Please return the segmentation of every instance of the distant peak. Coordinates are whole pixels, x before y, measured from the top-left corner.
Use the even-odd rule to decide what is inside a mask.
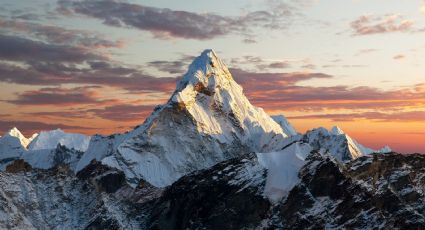
[[[7,134],[11,135],[9,136],[19,137],[23,137],[22,133],[15,127],[14,127],[8,131]]]
[[[274,115],[272,116],[271,116],[273,120],[279,124],[282,128],[284,132],[285,133],[289,136],[294,136],[298,134],[293,126],[292,126],[284,115]]]
[[[57,129],[45,131],[41,131],[40,134],[46,135],[47,134],[64,133],[65,133],[62,129],[58,128]],[[38,133],[37,135],[39,135]]]
[[[382,149],[378,150],[378,152],[383,153],[388,153],[392,152],[392,149],[387,145],[385,145]]]
[[[21,132],[16,128],[18,127],[13,127],[12,130],[11,128],[9,132]]]
[[[345,134],[343,130],[337,126],[336,126],[332,127],[332,128],[330,132],[335,135],[341,135]]]

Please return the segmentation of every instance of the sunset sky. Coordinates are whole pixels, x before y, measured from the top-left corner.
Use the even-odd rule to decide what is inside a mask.
[[[379,148],[387,144],[395,150],[404,153],[425,152],[425,0],[373,0],[209,0],[142,0],[60,1],[44,0],[30,1],[3,0],[0,9],[0,132],[5,132],[15,125],[26,135],[43,130],[61,128],[70,132],[111,134],[128,130],[144,121],[155,105],[164,103],[173,91],[178,78],[183,75],[192,59],[205,49],[212,48],[228,65],[236,81],[242,85],[245,93],[254,105],[262,107],[270,114],[284,114],[300,133],[321,126],[328,128],[336,124],[365,146]]]

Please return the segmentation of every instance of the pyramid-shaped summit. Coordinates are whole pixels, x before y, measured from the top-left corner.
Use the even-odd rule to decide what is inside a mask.
[[[176,94],[183,91],[188,87],[195,87],[200,84],[207,85],[214,83],[216,85],[225,86],[229,84],[229,82],[234,81],[226,65],[219,59],[214,51],[210,49],[207,49],[198,57],[190,64],[188,71],[180,82],[178,82],[176,89]],[[178,99],[183,99],[182,97]],[[211,83],[208,81],[212,81]]]
[[[190,66],[188,71],[177,85],[176,90],[171,98],[170,102],[180,108],[183,107],[198,124],[199,131],[204,133],[216,135],[227,134],[233,131],[242,139],[251,138],[258,141],[249,141],[254,145],[253,148],[258,151],[262,150],[270,141],[270,136],[263,134],[268,133],[280,134],[285,137],[288,136],[276,122],[260,108],[253,106],[243,93],[242,87],[235,82],[226,65],[219,59],[214,51],[210,50],[205,50],[200,56],[196,58]]]
[[[226,66],[212,50],[205,50],[200,56],[195,59],[182,79],[177,85],[175,91],[166,105],[158,106],[145,123],[126,135],[117,135],[104,146],[99,138],[94,138],[78,168],[80,169],[93,158],[102,159],[104,163],[123,170],[130,181],[137,181],[143,179],[158,187],[167,186],[182,176],[195,170],[207,168],[221,161],[252,152],[263,152],[272,151],[274,145],[287,136],[278,124],[260,108],[253,106],[248,100],[243,93],[242,87],[237,84]],[[99,153],[95,150],[99,149],[110,154]],[[106,146],[113,146],[112,149],[105,150]]]

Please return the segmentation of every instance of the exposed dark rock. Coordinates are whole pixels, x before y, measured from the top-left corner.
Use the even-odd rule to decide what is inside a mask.
[[[283,229],[323,229],[327,228],[394,229],[420,229],[425,225],[424,189],[423,178],[425,174],[421,167],[425,161],[425,157],[421,155],[413,156],[406,156],[395,154],[385,154],[360,158],[347,165],[342,165],[329,158],[313,152],[308,158],[307,163],[300,172],[301,183],[294,187],[286,198],[274,205],[261,195],[262,185],[257,185],[258,190],[251,188],[243,190],[244,184],[226,184],[233,178],[217,174],[227,167],[233,166],[232,170],[236,171],[246,159],[238,158],[219,164],[210,169],[184,177],[178,181],[165,191],[163,196],[156,202],[148,222],[150,229],[250,229],[254,228]],[[369,172],[371,176],[367,177],[365,171]]]
[[[200,82],[199,82],[195,85],[194,90],[197,91],[199,93],[200,93],[204,94],[208,96],[212,96],[214,94],[214,90],[211,90],[206,87]]]
[[[423,197],[425,186],[419,181],[425,174],[423,169],[419,168],[425,161],[425,155],[407,156],[396,154],[378,154],[380,155],[362,157],[344,166],[338,164],[327,158],[322,160],[312,159],[300,172],[302,182],[291,191],[286,200],[282,201],[280,213],[283,228],[293,229],[354,228],[371,229],[375,228],[394,229],[421,229],[425,223],[424,201]]]
[[[252,153],[249,158],[239,158],[230,160],[198,173],[183,177],[167,189],[155,205],[152,215],[149,221],[149,228],[154,229],[232,229],[253,228],[259,225],[261,221],[267,217],[269,210],[271,206],[270,202],[259,194],[258,188],[265,186],[263,180],[257,187],[242,189],[246,185],[242,180],[240,184],[233,184],[228,182],[233,180],[244,167],[250,167],[255,160]],[[259,173],[265,173],[260,170]]]
[[[30,164],[21,159],[17,159],[19,160],[15,160],[10,164],[6,166],[6,172],[14,173],[21,172],[28,172],[32,170],[32,168]]]
[[[108,193],[114,193],[123,186],[126,185],[126,179],[124,173],[120,171],[111,168],[107,166],[103,165],[95,160],[92,160],[88,166],[87,166],[77,174],[77,177],[84,179],[90,179],[99,191],[104,191]]]

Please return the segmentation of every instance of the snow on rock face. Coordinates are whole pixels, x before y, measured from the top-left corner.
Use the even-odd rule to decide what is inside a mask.
[[[281,115],[274,115],[276,116],[271,116],[273,120],[279,124],[282,128],[285,133],[291,136],[294,136],[298,134],[294,127],[289,123],[285,116]]]
[[[5,166],[10,162],[14,160],[19,158],[25,150],[25,148],[21,145],[20,141],[16,137],[8,136],[7,135],[0,138],[0,171],[5,169]]]
[[[114,193],[102,192],[98,190],[101,178],[108,176],[102,175],[85,179],[77,177],[65,167],[60,168],[47,170],[32,170],[28,172],[9,173],[5,172],[0,172],[0,229],[71,229],[75,230],[92,229],[147,229],[143,227],[144,216],[147,215],[143,209],[135,210],[136,206],[136,201],[130,197],[134,194],[142,192],[139,190],[130,190],[124,186]],[[144,208],[150,204],[142,205]],[[108,175],[112,171],[106,171]]]
[[[335,126],[329,131],[326,129],[321,127],[307,132],[303,137],[303,141],[307,142],[316,150],[321,150],[321,152],[326,152],[333,156],[337,161],[344,162],[352,160],[362,156],[370,154],[375,152],[384,153],[392,151],[389,147],[381,150],[374,150],[363,146],[342,131],[339,127]]]
[[[362,154],[363,155],[367,155],[373,153],[388,153],[392,151],[390,147],[387,145],[382,148],[378,150],[374,150],[370,148],[364,146],[359,143],[346,134],[345,133],[344,131],[337,126],[335,126],[331,129],[330,133],[334,134],[335,135],[345,135],[345,136],[349,142],[357,148]]]
[[[271,201],[277,201],[285,197],[288,193],[299,181],[298,173],[305,164],[305,159],[312,151],[316,151],[321,154],[328,154],[341,163],[347,162],[368,154],[375,152],[387,152],[391,151],[390,147],[377,151],[367,148],[361,145],[354,140],[337,127],[333,127],[330,131],[324,128],[319,128],[309,131],[303,135],[296,135],[285,139],[278,145],[283,150],[269,153],[257,153],[258,159],[261,165],[268,169],[266,185],[264,193]]]
[[[12,161],[19,158],[26,150],[26,148],[28,144],[31,140],[24,137],[20,131],[15,127],[6,133],[5,132],[4,136],[0,137],[0,171],[4,170],[7,165],[8,164]]]
[[[99,135],[95,135],[91,138],[90,142],[86,151],[78,163],[76,167],[76,171],[79,171],[89,164],[91,160],[96,159],[94,160],[100,161],[104,158],[108,156],[112,155],[122,141],[124,134],[117,134],[110,136],[106,137]]]
[[[5,134],[3,137],[4,138],[9,137],[13,137],[18,139],[21,145],[26,149],[29,144],[38,134],[32,134],[34,135],[30,138],[26,138],[16,127],[14,127],[6,133]]]
[[[100,153],[92,143],[79,164],[78,169],[94,158],[98,159],[104,157],[102,162],[125,172],[127,179],[135,182],[139,179],[143,179],[155,186],[162,187],[169,185],[180,177],[193,171],[210,167],[221,161],[245,154],[249,152],[265,152],[275,150],[273,145],[288,136],[276,122],[261,109],[253,106],[243,94],[242,89],[233,79],[228,69],[212,50],[206,50],[193,61],[183,79],[178,83],[175,91],[167,104],[157,107],[145,123],[129,133],[119,137],[115,137],[106,144],[96,143],[110,153]]]
[[[9,164],[16,160],[21,159],[30,164],[34,168],[48,169],[61,164],[68,164],[74,170],[78,161],[82,154],[81,150],[85,150],[90,138],[80,134],[69,134],[65,133],[61,130],[56,130],[47,132],[43,132],[39,135],[35,134],[30,138],[25,138],[16,127],[14,128],[0,138],[0,171],[4,171]],[[66,144],[68,148],[65,147]]]
[[[83,152],[78,151],[74,149],[69,149],[66,147],[59,144],[55,149],[45,149],[31,150],[24,152],[21,158],[26,162],[30,164],[33,168],[44,169],[49,169],[59,165],[65,165],[63,164],[69,165],[72,170],[75,170],[77,164]]]
[[[4,135],[7,136],[16,137],[20,142],[22,146],[26,148],[29,143],[29,141],[25,136],[21,135],[23,134],[15,127],[13,128],[8,132]]]
[[[309,131],[304,135],[303,140],[309,143],[313,148],[317,150],[321,150],[330,154],[336,159],[341,162],[347,161],[358,158],[364,154],[360,151],[351,138],[344,134],[337,134],[330,132],[326,129],[321,127],[313,130]]]
[[[343,130],[339,127],[337,126],[335,126],[331,128],[330,133],[336,135],[341,135],[345,134]]]
[[[35,137],[33,141],[29,144],[28,149],[31,150],[55,149],[58,144],[63,145],[70,149],[73,148],[79,151],[85,151],[89,144],[91,137],[80,134],[66,133],[60,129],[49,131],[42,131],[39,135]]]
[[[217,56],[213,50],[205,50],[190,66],[188,72],[178,84],[176,90],[171,99],[171,101],[185,107],[187,111],[196,123],[199,132],[216,136],[217,139],[227,140],[232,139],[231,135],[232,131],[244,142],[251,145],[255,150],[260,151],[275,135],[288,136],[276,122],[260,108],[254,107],[243,94],[242,87],[235,82],[231,74],[226,66]]]
[[[295,142],[284,149],[280,151],[267,153],[257,153],[259,163],[268,170],[264,193],[271,201],[276,202],[282,199],[282,197],[286,196],[293,187],[301,181],[298,175],[301,168],[305,165],[307,156],[310,154],[313,149],[308,143]]]
[[[381,153],[388,153],[392,152],[392,149],[387,145],[385,145],[385,146],[376,152]]]

